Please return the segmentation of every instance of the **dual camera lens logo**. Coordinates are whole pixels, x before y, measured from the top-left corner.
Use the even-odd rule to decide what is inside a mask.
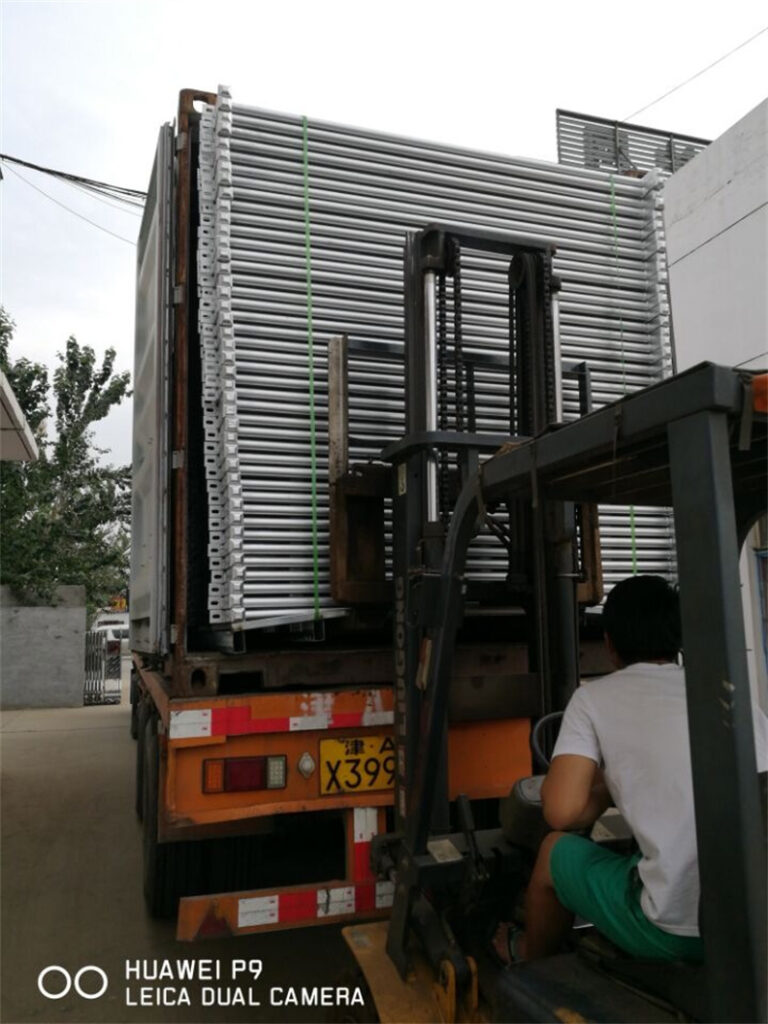
[[[37,984],[40,993],[48,999],[57,1000],[65,997],[73,988],[78,995],[85,999],[92,1000],[100,998],[106,991],[108,986],[108,978],[105,971],[94,965],[88,965],[79,969],[73,978],[69,971],[59,965],[52,965],[43,969],[38,975]],[[95,974],[96,978],[88,977]]]

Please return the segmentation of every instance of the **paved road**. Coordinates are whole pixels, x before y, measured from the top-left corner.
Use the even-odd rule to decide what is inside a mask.
[[[289,986],[332,986],[352,963],[337,926],[186,945],[175,942],[173,923],[156,923],[146,918],[141,895],[141,830],[132,810],[134,745],[129,736],[129,707],[123,705],[5,712],[2,716],[2,991],[0,1018],[4,1024],[78,1022],[282,1022],[326,1020],[328,1009],[270,1005],[270,989],[280,1001]],[[220,970],[223,979],[187,985],[191,1005],[139,1006],[141,983],[126,980],[126,962],[147,961],[150,972],[164,960],[213,960],[212,971]],[[56,1001],[43,998],[37,987],[38,974],[49,965],[59,965],[74,975],[83,966],[96,965],[106,972],[110,984],[102,998],[87,1000],[73,991]],[[258,1000],[261,1006],[201,1006],[202,990],[222,986],[233,999],[239,986],[243,997]],[[264,973],[252,986],[230,984],[234,960],[262,960]],[[151,1001],[164,985],[176,989],[167,998],[178,999],[180,984],[172,981],[144,983]],[[82,988],[97,992],[101,979],[92,971],[82,977]],[[53,972],[46,980],[52,993],[63,985],[63,975]]]

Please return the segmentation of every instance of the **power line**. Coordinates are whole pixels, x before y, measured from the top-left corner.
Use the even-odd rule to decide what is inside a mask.
[[[60,171],[4,154],[0,154],[0,161],[30,168],[40,173],[47,174],[82,192],[124,213],[128,212],[137,217],[143,209],[145,199],[137,197],[146,195],[134,189],[128,189],[121,186],[112,185],[82,176]],[[124,207],[131,207],[127,211]]]
[[[143,201],[146,197],[146,192],[121,186],[112,185],[107,183],[47,167],[4,154],[0,153],[0,159],[66,180],[76,182],[82,185],[111,192],[114,196],[121,195]]]
[[[670,90],[626,117],[622,120],[628,121],[647,110],[713,68],[756,39],[761,35],[768,32],[768,26],[766,26],[736,47]]]
[[[66,182],[73,187],[84,193],[90,197],[124,214],[139,217],[143,216],[138,210],[128,209],[113,202],[106,198],[99,191],[87,188],[87,187],[74,182]],[[129,203],[128,205],[133,206],[137,204]]]
[[[30,187],[67,211],[98,229],[134,247],[136,243],[106,228],[62,203],[49,194],[32,183],[12,167],[8,166],[7,169]]]
[[[106,197],[106,199],[122,204],[122,207],[131,207],[131,212],[143,210],[144,202],[130,198],[103,188],[99,188],[89,185],[65,177],[56,179],[70,186],[87,193],[93,197]]]
[[[764,359],[768,358],[768,352],[760,351],[736,364],[733,369],[739,368],[750,362],[752,362],[760,357]]]

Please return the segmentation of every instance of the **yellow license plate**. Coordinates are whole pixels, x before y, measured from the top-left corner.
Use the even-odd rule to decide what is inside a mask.
[[[362,738],[357,737],[320,741],[320,776],[321,794],[326,795],[353,792],[391,789],[394,784],[395,761],[394,740],[390,737],[369,736]]]

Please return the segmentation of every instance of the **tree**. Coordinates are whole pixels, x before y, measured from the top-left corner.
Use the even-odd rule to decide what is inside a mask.
[[[89,613],[104,605],[111,596],[127,589],[129,560],[130,466],[101,466],[99,456],[106,453],[95,446],[91,427],[130,394],[130,374],[114,372],[115,350],[108,349],[99,366],[94,351],[70,336],[55,368],[51,387],[47,367],[23,358],[11,362],[9,350],[15,324],[0,306],[0,364],[37,439],[40,459],[32,463],[3,463],[0,485],[0,580],[28,599],[50,600],[58,584],[84,585]],[[52,396],[55,411],[53,439],[46,434]]]

